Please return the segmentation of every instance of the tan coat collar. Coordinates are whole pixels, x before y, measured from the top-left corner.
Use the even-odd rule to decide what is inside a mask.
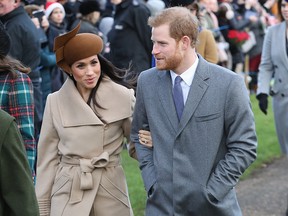
[[[106,109],[95,108],[97,111],[107,123],[113,122],[122,119],[131,117],[135,100],[133,90],[129,90],[123,86],[119,85],[112,81],[108,78],[104,78],[102,81],[96,94],[96,99],[101,106]],[[82,98],[72,80],[68,78],[58,93],[58,102],[59,108],[61,115],[61,120],[64,127],[78,126],[85,125],[103,125],[104,123],[98,118],[93,110]]]

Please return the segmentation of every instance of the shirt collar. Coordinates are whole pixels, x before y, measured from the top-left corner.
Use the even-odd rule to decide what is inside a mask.
[[[180,75],[180,76],[185,83],[190,87],[192,83],[196,70],[197,66],[198,66],[199,60],[198,56],[196,56],[195,61],[190,68],[189,68],[184,72]],[[170,71],[171,78],[172,80],[172,84],[173,84],[176,77],[177,76],[179,76],[176,73],[171,70]]]

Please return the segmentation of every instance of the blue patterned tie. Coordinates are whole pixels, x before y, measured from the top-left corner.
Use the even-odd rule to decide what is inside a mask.
[[[178,75],[175,79],[174,83],[173,92],[173,97],[175,106],[179,121],[180,121],[184,107],[184,103],[183,96],[182,88],[180,82],[181,84],[182,78],[179,76]]]

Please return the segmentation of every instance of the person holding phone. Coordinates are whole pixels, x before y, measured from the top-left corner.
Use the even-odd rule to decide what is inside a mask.
[[[45,107],[46,103],[47,96],[52,92],[51,72],[51,68],[52,68],[56,66],[56,57],[54,52],[50,51],[49,47],[48,38],[46,34],[48,30],[50,25],[48,20],[44,12],[40,7],[40,6],[33,4],[32,4],[24,6],[26,11],[37,28],[38,31],[41,39],[41,55],[40,70],[42,82],[41,83],[42,96],[43,106],[43,112]]]

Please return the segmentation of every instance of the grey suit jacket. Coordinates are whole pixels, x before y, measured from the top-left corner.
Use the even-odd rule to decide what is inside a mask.
[[[188,96],[180,123],[178,120],[172,96],[172,83],[169,71],[159,71],[154,68],[141,73],[138,82],[136,103],[132,127],[131,139],[135,144],[140,167],[145,187],[149,194],[147,201],[146,216],[162,215],[187,216],[226,216],[241,215],[234,188],[239,178],[248,166],[255,160],[257,143],[253,115],[250,104],[248,93],[242,78],[234,73],[216,65],[208,63],[199,55],[199,63]],[[138,131],[143,128],[151,130],[153,142],[153,148],[148,148],[140,144],[138,138]]]

